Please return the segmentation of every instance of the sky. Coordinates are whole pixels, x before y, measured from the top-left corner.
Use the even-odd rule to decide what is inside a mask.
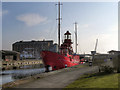
[[[75,44],[74,28],[74,23],[77,22],[78,24],[77,31],[78,29],[78,53],[90,53],[90,51],[94,50],[96,41],[96,39],[98,39],[98,43],[97,50],[98,53],[107,53],[107,51],[114,50],[118,50],[118,3],[116,2],[62,2],[61,9],[61,19],[62,17],[61,24],[61,42],[64,38],[63,34],[68,30],[70,31],[72,35],[73,46],[74,50]],[[36,41],[45,39],[46,40],[54,40],[54,43],[57,43],[57,26],[58,8],[56,4],[56,2],[2,2],[2,49],[5,50],[12,50],[12,44],[16,42],[21,40],[26,41],[36,40]]]

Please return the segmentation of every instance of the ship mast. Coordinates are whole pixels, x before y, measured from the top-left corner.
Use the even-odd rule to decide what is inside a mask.
[[[75,51],[77,54],[77,44],[78,46],[77,41],[77,22],[73,23],[75,24]]]
[[[57,18],[58,22],[58,51],[59,53],[60,41],[60,23],[61,19],[60,12],[60,5],[62,5],[59,1],[57,5],[58,5],[58,20]]]

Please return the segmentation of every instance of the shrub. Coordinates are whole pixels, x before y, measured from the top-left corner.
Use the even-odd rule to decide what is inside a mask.
[[[109,66],[101,66],[101,71],[105,73],[113,73],[114,72],[114,68],[113,68]]]

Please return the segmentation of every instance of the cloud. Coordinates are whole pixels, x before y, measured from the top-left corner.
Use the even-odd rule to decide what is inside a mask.
[[[2,16],[8,14],[8,10],[1,10],[0,12],[0,16]]]
[[[27,26],[34,26],[44,22],[48,19],[47,18],[39,15],[40,14],[36,14],[32,13],[33,14],[24,14],[17,16],[17,20],[24,22]]]

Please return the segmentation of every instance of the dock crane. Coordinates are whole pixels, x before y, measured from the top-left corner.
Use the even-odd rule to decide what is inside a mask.
[[[94,55],[96,54],[97,47],[98,41],[98,39],[96,39],[96,42],[94,51],[91,51],[91,54]]]
[[[96,53],[98,41],[98,39],[96,39],[96,42],[94,51],[91,51],[92,56],[92,60],[90,61],[89,62],[89,66],[92,66],[92,62],[94,61],[94,57]]]
[[[96,39],[96,43],[94,51],[96,52],[98,41],[98,39]]]

